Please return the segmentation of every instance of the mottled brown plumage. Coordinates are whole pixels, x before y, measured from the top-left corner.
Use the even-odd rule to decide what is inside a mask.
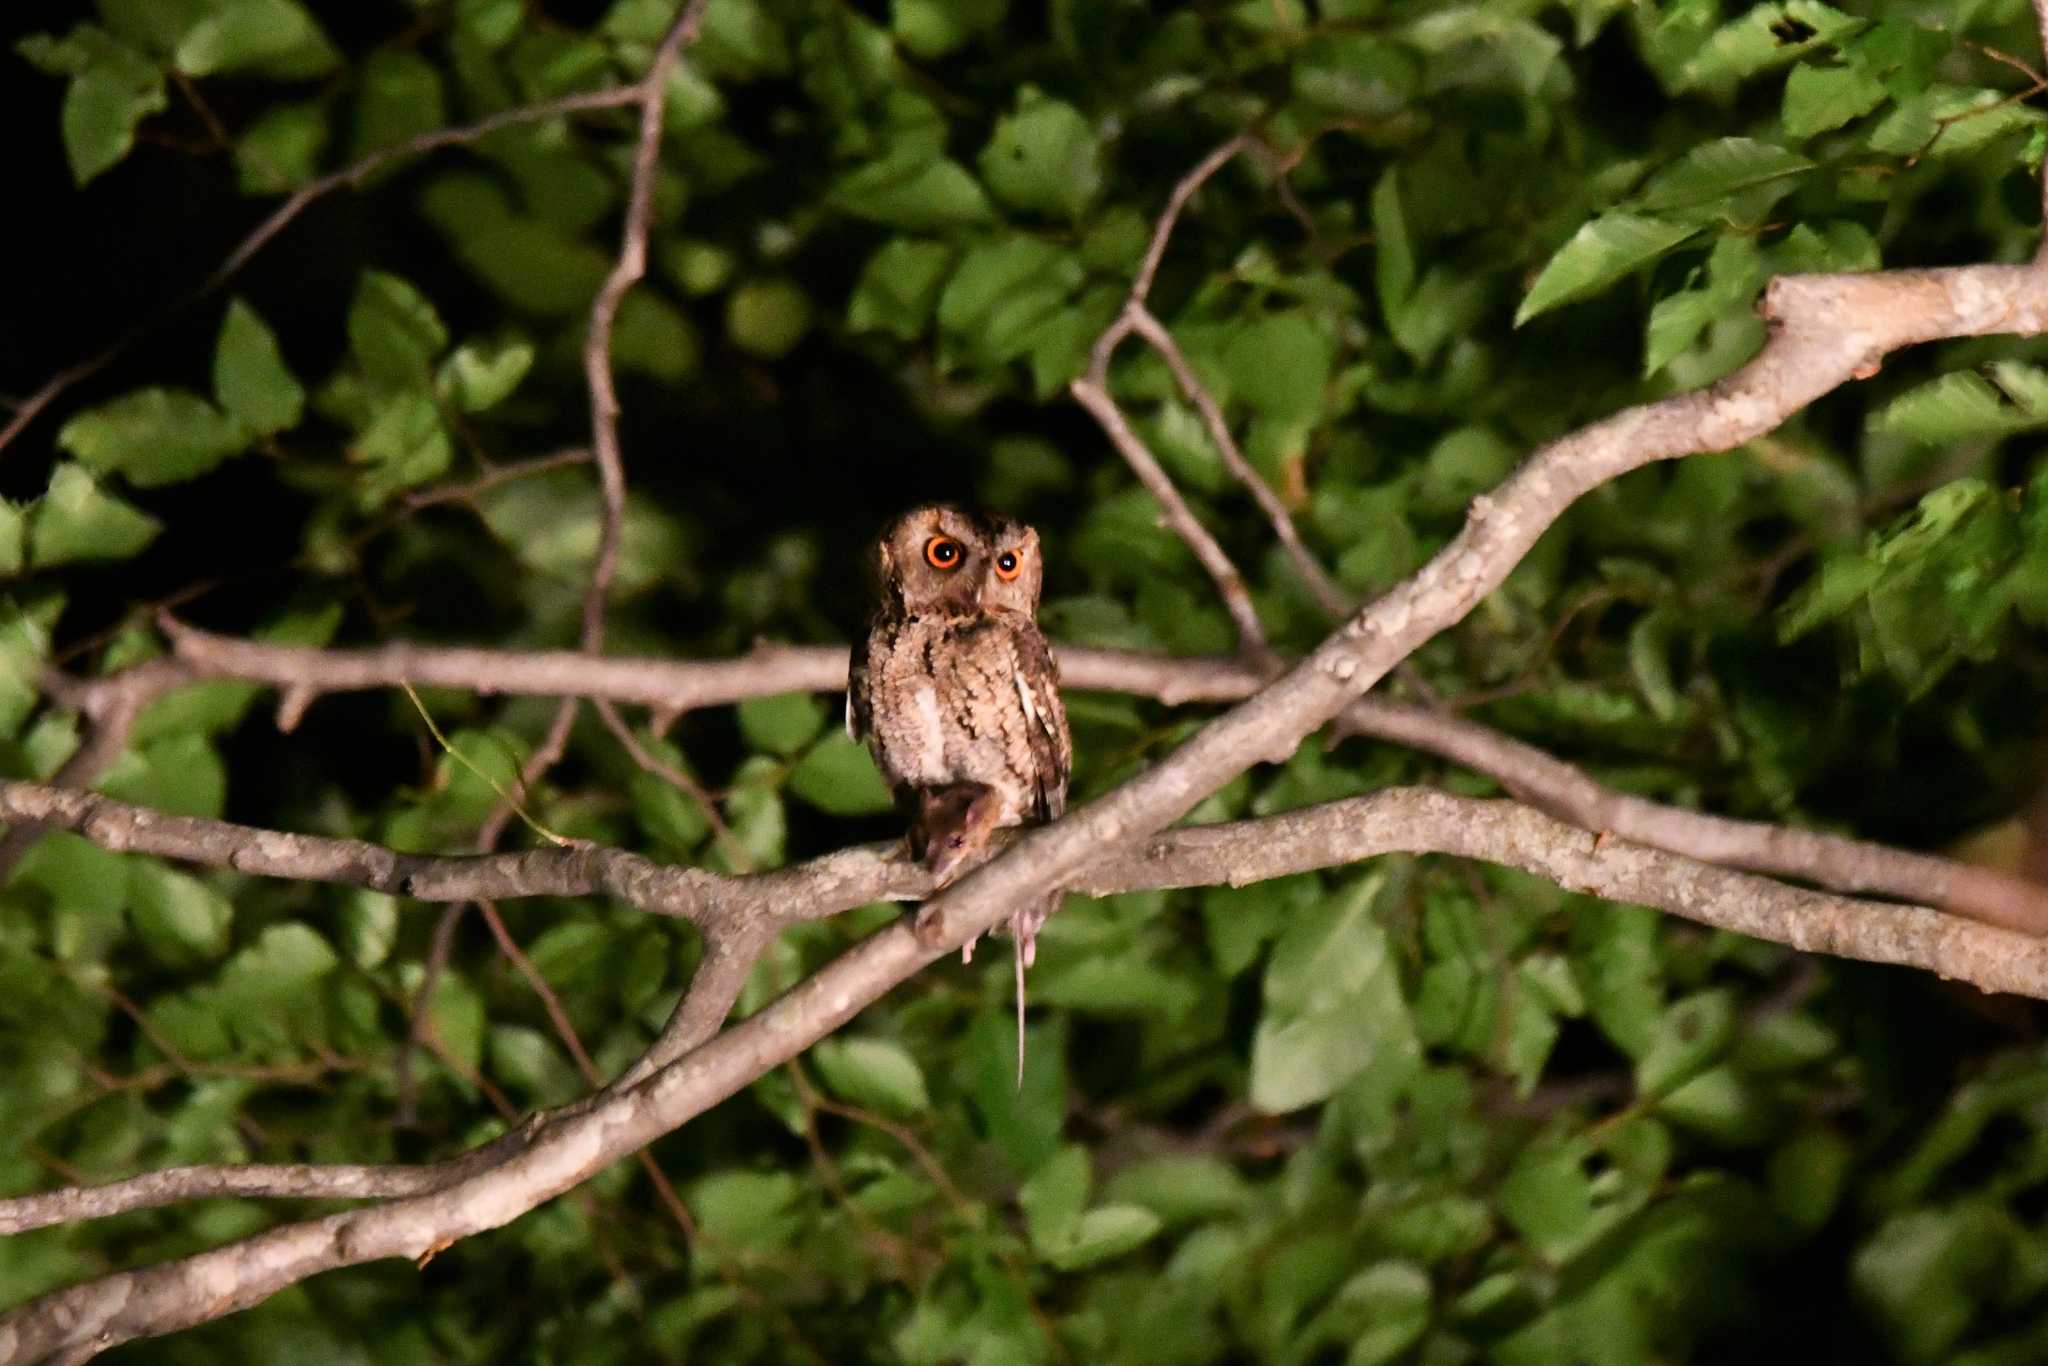
[[[943,882],[986,845],[994,829],[1053,820],[1064,812],[1072,747],[1053,658],[1035,619],[1043,569],[1036,531],[1014,520],[934,504],[904,513],[885,530],[873,552],[881,602],[864,639],[855,646],[849,680],[847,724],[850,735],[866,739],[882,772],[910,814],[910,848]],[[1021,1049],[1022,971],[1034,960],[1036,932],[1058,899],[1016,911],[1011,926],[1017,945]]]

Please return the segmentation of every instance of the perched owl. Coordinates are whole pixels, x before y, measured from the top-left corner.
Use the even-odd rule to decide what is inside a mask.
[[[881,602],[866,637],[853,649],[846,721],[850,736],[866,739],[881,771],[910,813],[910,849],[943,881],[987,844],[994,829],[1056,819],[1065,809],[1072,746],[1052,654],[1034,619],[1043,576],[1037,532],[1017,521],[935,504],[903,513],[884,530],[873,555]],[[1021,973],[1035,958],[1035,934],[1058,899],[1013,914],[1021,1018]]]

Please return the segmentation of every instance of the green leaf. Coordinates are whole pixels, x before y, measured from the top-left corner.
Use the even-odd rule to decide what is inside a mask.
[[[331,133],[326,107],[317,101],[277,106],[265,111],[245,128],[235,148],[239,187],[245,194],[275,194],[297,189],[315,177]]]
[[[720,1259],[736,1254],[768,1252],[789,1246],[802,1228],[803,1217],[799,1207],[805,1197],[805,1186],[788,1172],[752,1172],[731,1171],[714,1173],[693,1183],[689,1190],[688,1205],[704,1235],[692,1255],[715,1267]]]
[[[841,1038],[826,1039],[815,1046],[810,1055],[827,1087],[843,1101],[897,1115],[912,1115],[929,1109],[931,1104],[922,1069],[909,1051],[897,1042],[875,1038]]]
[[[651,288],[643,287],[630,291],[621,302],[613,343],[613,358],[619,366],[632,368],[671,383],[681,379],[696,368],[701,350],[696,336],[687,319],[668,299]]]
[[[1988,374],[1970,370],[1953,372],[1902,393],[1873,413],[1868,423],[1871,431],[1902,436],[1925,445],[1944,446],[1967,440],[1993,438],[2048,427],[2048,371],[2014,361],[2002,361],[1988,367]]]
[[[132,749],[98,781],[98,788],[114,797],[177,814],[213,818],[221,816],[226,790],[226,768],[206,735],[187,732],[162,737]]]
[[[59,430],[57,442],[98,475],[121,473],[138,486],[149,487],[188,480],[209,472],[227,458],[247,448],[250,437],[241,425],[200,396],[181,390],[153,388],[132,393],[75,416]]]
[[[1659,947],[1661,916],[1645,907],[1612,905],[1580,899],[1574,904],[1572,956],[1576,978],[1585,993],[1589,1014],[1613,1043],[1630,1057],[1641,1058],[1655,1045],[1661,1033],[1664,1008],[1663,965]]]
[[[537,1105],[556,1105],[574,1099],[583,1089],[581,1076],[553,1039],[539,1030],[523,1026],[501,1024],[492,1026],[487,1033],[488,1069],[506,1088]]]
[[[447,471],[453,456],[453,444],[442,414],[430,394],[421,389],[394,391],[373,400],[370,419],[347,449],[351,459],[364,466],[358,499],[365,507],[375,507],[395,493],[427,483]]]
[[[460,32],[481,47],[490,50],[501,48],[518,35],[524,15],[521,0],[456,0],[456,23]]]
[[[1067,1033],[1063,1017],[1027,1029],[1024,1076],[1020,1086],[1016,1072],[1016,1038],[1012,1022],[997,1012],[980,1011],[970,1026],[959,1056],[958,1072],[995,1150],[1007,1158],[1011,1170],[1021,1173],[1034,1171],[1058,1149],[1067,1098],[1065,1058]]]
[[[452,176],[431,186],[423,197],[423,208],[465,267],[516,309],[546,317],[567,317],[585,312],[603,284],[611,261],[596,245],[554,224],[514,214],[494,184]],[[629,301],[646,293],[640,288],[627,295]]]
[[[259,315],[239,297],[230,303],[216,346],[213,375],[215,398],[228,415],[250,431],[267,436],[298,425],[306,394],[283,360],[275,335]]]
[[[1258,1197],[1252,1185],[1232,1166],[1220,1158],[1204,1155],[1177,1155],[1143,1159],[1115,1173],[1105,1192],[1115,1203],[1142,1206],[1170,1223],[1183,1224],[1244,1212],[1256,1206]]]
[[[1726,202],[1739,192],[1762,186],[1775,187],[1768,199],[1745,198],[1744,214],[1760,212],[1770,201],[1792,189],[1791,178],[1812,169],[1815,163],[1796,153],[1755,139],[1728,137],[1696,147],[1677,162],[1655,175],[1631,205],[1656,215],[1707,208],[1715,218],[1727,213]]]
[[[28,508],[4,499],[0,499],[0,577],[11,577],[21,573],[27,562]]]
[[[1151,1239],[1164,1226],[1159,1217],[1148,1210],[1135,1205],[1106,1205],[1085,1211],[1073,1226],[1067,1238],[1043,1250],[1052,1266],[1063,1271],[1081,1270],[1124,1255]]]
[[[59,909],[69,914],[90,919],[109,920],[120,915],[129,895],[128,861],[120,855],[102,849],[79,836],[60,831],[47,834],[26,852],[13,881],[42,889]]]
[[[36,34],[16,44],[21,55],[47,73],[70,76],[61,112],[61,133],[75,184],[82,186],[123,159],[132,148],[137,126],[146,118],[167,108],[164,73],[156,63],[95,25],[81,23],[63,41]]]
[[[742,700],[737,709],[741,731],[751,745],[758,750],[787,757],[796,753],[823,729],[828,714],[825,705],[810,693],[789,693]]]
[[[251,74],[279,80],[301,80],[324,75],[339,63],[339,55],[312,17],[294,0],[231,0],[220,5],[186,33],[173,56],[177,68],[188,75]]]
[[[1371,204],[1377,251],[1375,262],[1375,282],[1382,313],[1390,323],[1407,302],[1413,290],[1417,273],[1414,252],[1402,204],[1396,168],[1390,167],[1375,184]]]
[[[507,335],[494,340],[466,342],[454,348],[443,362],[436,376],[435,391],[468,413],[485,412],[507,399],[531,369],[535,354],[533,344],[522,337]]]
[[[890,0],[891,28],[905,48],[921,59],[929,60],[944,56],[1001,24],[1008,7],[1008,0]]]
[[[1517,327],[1551,309],[1595,295],[1625,276],[1657,260],[1699,231],[1696,226],[1616,211],[1589,221],[1548,261],[1517,310],[1514,321]]]
[[[1816,1124],[1794,1135],[1772,1154],[1767,1174],[1773,1205],[1798,1228],[1807,1232],[1817,1232],[1834,1215],[1855,1162],[1850,1144],[1833,1130]]]
[[[1756,5],[1715,32],[1683,63],[1670,84],[1675,91],[1698,90],[1726,93],[1744,79],[1792,62],[1813,49],[1847,35],[1865,23],[1817,0],[1791,0],[1787,3]]]
[[[351,889],[344,892],[339,927],[339,937],[348,959],[364,969],[375,968],[386,962],[397,940],[399,913],[397,897],[365,889]]]
[[[1636,1064],[1637,1090],[1647,1096],[1660,1096],[1673,1091],[1716,1062],[1727,1049],[1735,1028],[1735,1004],[1729,992],[1711,989],[1682,999],[1666,1009],[1650,1046]]]
[[[1018,1203],[1024,1213],[1032,1243],[1040,1249],[1063,1244],[1070,1239],[1086,1206],[1091,1182],[1088,1154],[1082,1147],[1070,1145],[1061,1148],[1033,1173],[1018,1192]]]
[[[1078,110],[1027,85],[1021,88],[1015,111],[1000,119],[978,162],[983,178],[997,197],[1011,207],[1053,218],[1076,220],[1101,188],[1103,174],[1096,134]]]
[[[418,290],[398,276],[370,269],[361,275],[347,317],[347,330],[352,352],[372,382],[395,389],[425,390],[430,382],[434,360],[448,344],[448,334],[432,305]]]
[[[939,292],[954,261],[954,249],[943,243],[898,238],[888,241],[867,263],[848,303],[848,326],[856,331],[883,331],[905,341],[922,336],[931,324]]]
[[[1303,102],[1357,120],[1383,120],[1397,115],[1407,107],[1425,80],[1424,64],[1415,47],[1368,34],[1335,32],[1317,34],[1302,47],[1300,57],[1291,64],[1292,88]],[[1328,17],[1330,5],[1322,7]]]
[[[2002,1209],[1974,1202],[1907,1212],[1885,1222],[1855,1254],[1852,1264],[1853,1283],[1859,1299],[1871,1309],[1900,1361],[1928,1364],[1950,1358],[1967,1329],[1985,1307],[1986,1289],[1997,1284],[2012,1254],[2013,1231],[2010,1215]]]
[[[1781,119],[1787,135],[1803,139],[1834,129],[1874,110],[1887,97],[1884,83],[1859,66],[1826,67],[1804,62],[1792,70],[1786,82]]]
[[[988,222],[994,214],[979,184],[958,163],[915,149],[863,165],[841,179],[832,192],[833,202],[853,215],[907,229],[924,230]]]
[[[727,299],[726,324],[728,337],[741,350],[769,360],[781,358],[795,348],[811,327],[812,314],[808,297],[799,286],[786,279],[750,280],[734,291]]]
[[[691,850],[710,832],[708,814],[697,797],[680,789],[659,775],[643,771],[635,773],[629,783],[636,821],[650,836],[680,850]]]
[[[150,952],[167,965],[181,968],[219,957],[227,951],[233,911],[226,898],[196,878],[173,871],[152,860],[138,859],[129,862],[128,901],[130,918],[139,939]]]
[[[46,493],[30,508],[29,559],[37,569],[81,560],[130,558],[150,544],[161,529],[159,521],[97,487],[88,471],[76,464],[68,463],[57,466]]]
[[[1327,1307],[1301,1332],[1300,1341],[1330,1341],[1349,1345],[1344,1366],[1380,1366],[1398,1359],[1420,1340],[1430,1323],[1432,1297],[1430,1279],[1424,1270],[1408,1262],[1385,1261],[1372,1264],[1354,1275],[1339,1288]]]
[[[474,986],[457,973],[445,972],[437,983],[427,1006],[428,1018],[440,1043],[462,1068],[473,1073],[480,1068],[489,1025],[487,1009],[482,996]]]
[[[1304,427],[1312,425],[1321,417],[1335,351],[1334,340],[1304,312],[1265,315],[1232,330],[1221,359],[1233,392],[1261,414],[1283,424]]]
[[[876,815],[893,809],[894,797],[865,746],[846,737],[843,732],[833,731],[809,749],[790,772],[787,785],[789,792],[828,814],[841,817]]]
[[[779,767],[776,760],[758,754],[741,765],[723,805],[729,827],[755,869],[778,866],[784,861],[788,837],[787,816],[780,793],[773,784]],[[715,862],[725,871],[736,871],[722,841],[714,847]]]
[[[329,944],[308,925],[284,922],[265,929],[255,942],[235,955],[224,968],[219,979],[222,1006],[236,1016],[236,1029],[260,1031],[267,1025],[278,1025],[303,1012],[308,996],[319,981],[339,966],[339,958]]]
[[[1264,986],[1265,1007],[1252,1044],[1250,1098],[1255,1107],[1273,1114],[1325,1100],[1359,1073],[1372,1069],[1387,1086],[1397,1089],[1419,1066],[1420,1050],[1385,934],[1372,916],[1372,904],[1385,879],[1369,876],[1303,915],[1284,932],[1267,967]]]

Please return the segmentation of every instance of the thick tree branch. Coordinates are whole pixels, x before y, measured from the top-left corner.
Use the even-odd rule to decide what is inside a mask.
[[[422,1193],[277,1229],[160,1266],[111,1275],[42,1297],[0,1318],[0,1360],[27,1359],[87,1343],[94,1349],[196,1323],[250,1305],[317,1271],[396,1255],[416,1259],[471,1234],[500,1225],[690,1119],[842,1025],[868,1003],[940,954],[900,923],[873,936],[760,1012],[645,1077],[496,1141],[493,1163]],[[1815,951],[1918,967],[1988,988],[2048,996],[2048,941],[1954,919],[1925,908],[1879,905],[1794,888],[1622,841],[1599,838],[1515,803],[1461,798],[1423,789],[1393,789],[1259,820],[1177,830],[1100,864],[1083,882],[1091,890],[1249,882],[1395,852],[1456,854],[1514,867],[1607,899],[1652,905],[1712,926]],[[40,1206],[0,1201],[0,1221],[22,1221],[31,1210],[75,1209],[75,1218],[153,1203],[123,1194],[144,1188],[121,1184],[27,1197]],[[353,1168],[309,1181],[294,1194],[327,1198],[367,1178]],[[158,1175],[167,1187],[198,1195],[205,1182],[189,1173]]]
[[[1778,278],[1762,302],[1772,333],[1757,358],[1709,389],[1630,409],[1544,447],[1492,495],[1474,500],[1464,529],[1420,571],[1370,604],[1307,658],[1208,725],[1162,763],[1051,825],[1027,833],[925,905],[914,930],[900,923],[875,934],[765,1008],[631,1085],[535,1125],[502,1161],[436,1190],[284,1227],[163,1265],[106,1276],[35,1300],[0,1320],[0,1359],[81,1353],[203,1321],[251,1304],[320,1270],[392,1256],[423,1257],[468,1234],[499,1226],[703,1111],[838,1028],[882,994],[1048,888],[1252,880],[1401,848],[1494,859],[1593,894],[1647,904],[1794,947],[1920,967],[1998,991],[2048,992],[2048,941],[1914,907],[1876,905],[1794,888],[1567,826],[1525,807],[1399,789],[1255,822],[1157,834],[1224,783],[1260,760],[1278,760],[1349,706],[1419,645],[1460,619],[1496,587],[1573,500],[1602,483],[1657,460],[1733,447],[1768,430],[1839,383],[1872,374],[1891,349],[1936,339],[2048,328],[2048,261],[2031,265]],[[888,881],[890,859],[846,850],[814,864],[744,880],[753,894],[786,878],[767,916],[815,914],[833,897]],[[1141,300],[1189,187],[1170,204],[1133,294]],[[150,822],[98,820],[89,806],[78,816],[81,830],[150,833]],[[684,915],[749,924],[707,895]],[[60,793],[38,790],[34,819],[61,815]],[[1213,152],[1211,172],[1238,149]],[[274,857],[260,842],[249,860]]]
[[[1290,754],[1303,737],[1335,716],[1429,638],[1457,622],[1500,583],[1572,501],[1596,486],[1658,460],[1729,449],[1762,434],[1843,381],[1873,375],[1888,352],[1938,338],[2008,333],[2036,334],[2048,327],[2048,264],[1780,277],[1769,284],[1762,305],[1770,336],[1756,358],[1708,389],[1628,409],[1541,448],[1493,494],[1474,498],[1463,530],[1421,570],[1374,601],[1303,661],[1257,695],[1205,727],[1164,762],[1026,838],[955,885],[924,909],[923,942],[948,949],[989,928],[1035,885],[1058,884],[1109,852],[1166,826],[1250,764]]]
[[[1385,740],[1433,753],[1493,779],[1519,798],[1565,820],[1713,863],[1802,879],[1832,888],[1931,904],[2011,928],[2048,934],[2048,890],[2026,879],[1861,840],[1690,811],[1618,792],[1569,764],[1468,718],[1369,696],[1346,709],[1339,724],[1344,733]],[[303,701],[326,692],[411,684],[520,695],[573,695],[643,705],[665,715],[790,691],[834,692],[844,688],[847,653],[838,646],[764,646],[734,660],[665,660],[393,645],[353,651],[264,644],[206,633],[168,621],[177,661],[158,661],[90,683],[62,679],[60,696],[96,715],[138,695],[150,701],[164,689],[212,677],[268,683]],[[1136,652],[1059,647],[1062,680],[1068,688],[1140,695],[1175,704],[1241,700],[1255,693],[1272,672],[1233,657],[1171,658]],[[17,839],[12,831],[0,843],[2,852]]]
[[[2048,888],[2029,880],[1944,858],[1822,832],[1685,810],[1614,790],[1542,750],[1463,718],[1369,697],[1346,709],[1337,725],[1349,731],[1430,751],[1494,779],[1517,798],[1590,831],[1609,833],[1705,862],[1810,881],[1839,892],[1874,894],[1936,906],[1994,925],[2034,935],[2048,935]]]

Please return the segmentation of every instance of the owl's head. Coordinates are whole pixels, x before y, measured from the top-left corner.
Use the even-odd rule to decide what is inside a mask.
[[[1037,531],[1022,522],[1004,516],[971,512],[950,505],[936,504],[913,509],[892,520],[877,543],[875,568],[883,596],[908,614],[943,611],[962,615],[996,608],[1035,614],[1042,583],[1043,568]]]

